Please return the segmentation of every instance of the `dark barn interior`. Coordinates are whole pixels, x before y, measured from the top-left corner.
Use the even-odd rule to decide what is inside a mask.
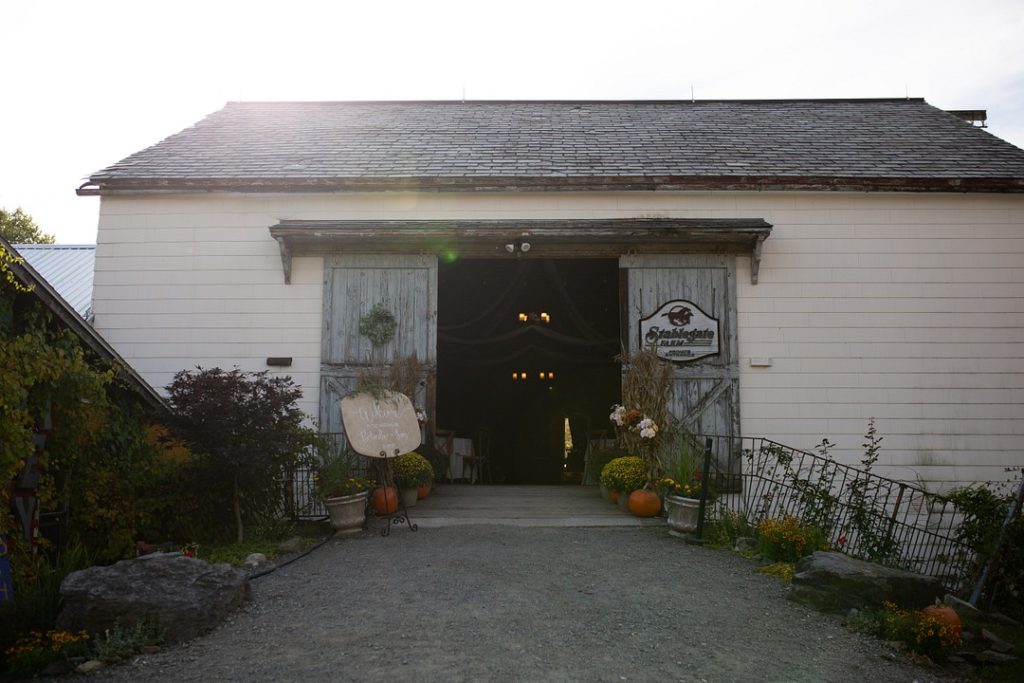
[[[489,462],[494,483],[535,484],[578,482],[583,469],[583,454],[588,432],[607,430],[609,407],[620,399],[620,367],[615,358],[620,351],[618,262],[613,259],[479,259],[442,263],[439,270],[438,333],[437,426],[479,443],[489,437]]]

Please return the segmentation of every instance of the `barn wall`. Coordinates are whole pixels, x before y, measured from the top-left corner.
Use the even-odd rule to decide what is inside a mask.
[[[166,385],[174,371],[197,364],[263,369],[266,356],[291,355],[296,363],[287,371],[307,388],[304,409],[315,416],[320,350],[323,267],[320,258],[295,258],[291,285],[283,285],[278,251],[266,228],[281,219],[400,218],[448,218],[763,217],[775,227],[765,245],[759,285],[750,285],[749,258],[738,259],[738,316],[742,430],[746,435],[764,435],[806,449],[828,436],[843,459],[856,459],[868,417],[875,416],[883,441],[883,459],[894,476],[940,488],[945,481],[1004,479],[1003,465],[1024,463],[1021,446],[1024,418],[1024,196],[827,193],[685,193],[426,195],[383,193],[307,196],[221,195],[104,198],[101,209],[95,289],[96,328],[156,387]],[[752,358],[771,358],[771,367],[751,367]],[[530,255],[543,256],[542,243]]]

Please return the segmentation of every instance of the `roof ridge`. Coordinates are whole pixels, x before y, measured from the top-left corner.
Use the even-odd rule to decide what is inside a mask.
[[[312,104],[329,105],[352,104],[432,104],[440,105],[449,104],[670,104],[741,103],[839,103],[926,102],[924,97],[876,97],[872,98],[767,98],[763,99],[725,98],[697,99],[682,98],[678,99],[453,99],[440,99],[376,100],[372,99],[364,100],[228,100],[225,105],[261,105]]]

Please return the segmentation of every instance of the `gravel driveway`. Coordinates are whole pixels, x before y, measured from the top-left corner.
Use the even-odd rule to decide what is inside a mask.
[[[668,535],[666,528],[524,528],[477,526],[411,531],[398,526],[388,539],[369,531],[355,538],[333,540],[302,559],[253,582],[253,602],[210,635],[90,676],[89,680],[146,681],[382,681],[606,681],[928,681],[936,678],[874,640],[849,633],[835,620],[784,600],[785,585],[756,571],[752,562],[732,553],[695,547]]]

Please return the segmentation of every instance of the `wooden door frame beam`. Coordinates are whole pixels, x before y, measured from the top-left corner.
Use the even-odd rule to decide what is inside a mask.
[[[761,219],[625,218],[621,219],[443,220],[283,220],[268,229],[278,244],[286,283],[290,283],[292,256],[310,256],[343,253],[378,254],[429,254],[444,258],[608,258],[629,254],[717,253],[751,256],[751,284],[757,283],[763,241],[771,234],[772,225]]]

